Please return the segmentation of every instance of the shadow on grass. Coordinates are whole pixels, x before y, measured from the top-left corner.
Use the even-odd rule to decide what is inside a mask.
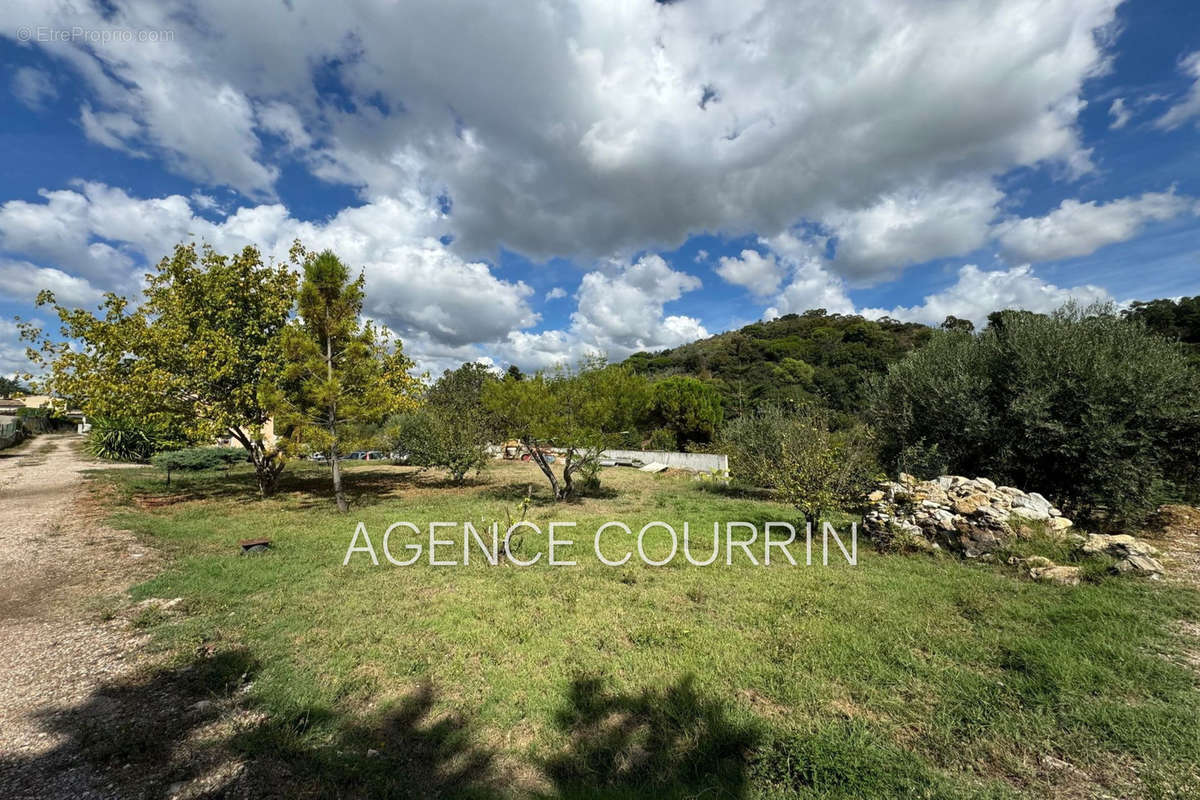
[[[690,675],[664,690],[646,690],[632,695],[610,692],[601,678],[582,678],[574,681],[555,722],[570,739],[569,747],[544,763],[544,770],[560,797],[743,797],[747,792],[749,763],[760,734],[755,728],[729,718],[724,702],[700,696]]]
[[[102,685],[78,705],[45,713],[37,719],[45,731],[62,742],[50,751],[29,757],[7,754],[0,757],[0,782],[7,798],[112,797],[166,798],[183,793],[192,798],[490,797],[500,793],[491,753],[474,746],[472,725],[465,718],[432,715],[438,696],[428,684],[369,722],[329,709],[305,708],[273,717],[258,712],[243,690],[255,679],[260,665],[243,649],[199,657],[181,668],[164,669],[136,679]]]

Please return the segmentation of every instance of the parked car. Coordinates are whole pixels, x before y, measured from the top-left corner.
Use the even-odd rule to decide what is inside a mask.
[[[344,456],[343,460],[362,460],[365,455],[365,451],[354,451]]]
[[[385,454],[379,451],[367,451],[362,454],[363,460],[369,460],[373,461],[378,460],[383,460],[387,458]]]
[[[326,454],[322,452],[315,452],[310,455],[309,459],[316,462],[324,462],[329,460]]]

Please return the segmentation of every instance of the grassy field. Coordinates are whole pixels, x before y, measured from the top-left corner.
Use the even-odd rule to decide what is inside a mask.
[[[171,673],[151,679],[241,711],[219,744],[252,761],[261,792],[286,796],[842,797],[1193,796],[1200,781],[1200,692],[1177,625],[1200,619],[1200,594],[1183,587],[1115,578],[1068,588],[1030,583],[1012,567],[860,551],[857,567],[833,557],[829,566],[735,565],[648,567],[634,558],[623,567],[606,567],[591,555],[591,533],[603,521],[689,523],[701,532],[714,521],[795,519],[788,507],[716,491],[686,476],[610,469],[603,473],[607,496],[555,506],[532,464],[499,465],[478,482],[458,487],[408,468],[364,464],[348,468],[351,514],[338,516],[330,505],[325,467],[291,467],[279,496],[257,500],[247,472],[178,479],[169,491],[151,469],[98,472],[94,486],[118,525],[136,531],[171,557],[169,569],[135,590],[135,598],[184,598],[173,612],[146,610],[136,619],[173,658]],[[576,567],[489,565],[474,556],[469,567],[371,566],[365,554],[341,565],[356,524],[361,519],[375,540],[390,522],[473,521],[479,526],[517,514],[528,485],[534,490],[529,520],[576,520]],[[134,759],[186,734],[184,722],[158,729],[133,726],[105,744],[107,759]],[[242,557],[236,541],[263,535],[274,541],[267,554]],[[660,536],[648,548],[661,554],[667,542]]]

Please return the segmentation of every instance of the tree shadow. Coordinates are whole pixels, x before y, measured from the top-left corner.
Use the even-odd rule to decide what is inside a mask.
[[[0,782],[6,799],[87,797],[164,799],[183,793],[190,798],[362,798],[496,797],[500,783],[492,754],[476,745],[472,721],[460,716],[435,717],[437,691],[428,683],[366,723],[359,716],[319,707],[299,707],[286,714],[267,715],[257,708],[246,691],[258,674],[261,665],[244,649],[208,654],[202,651],[186,665],[104,684],[78,704],[37,715],[45,734],[60,741],[53,749],[34,755],[0,755]]]
[[[761,735],[755,727],[731,719],[722,700],[702,697],[696,689],[693,676],[688,675],[666,689],[624,694],[609,691],[603,678],[583,677],[572,682],[563,708],[558,712],[556,724],[570,739],[567,749],[544,762],[544,772],[556,788],[556,796],[577,798],[610,797],[743,797],[747,794],[749,761]]]

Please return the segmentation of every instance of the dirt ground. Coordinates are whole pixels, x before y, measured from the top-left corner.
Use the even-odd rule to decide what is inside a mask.
[[[0,453],[0,615],[0,796],[11,798],[106,798],[114,796],[78,753],[71,725],[61,724],[60,716],[86,702],[100,686],[136,672],[142,640],[124,617],[105,618],[104,609],[114,606],[130,584],[155,572],[159,558],[128,533],[112,530],[97,521],[98,512],[87,501],[82,472],[97,466],[82,455],[78,435],[46,435]]]

